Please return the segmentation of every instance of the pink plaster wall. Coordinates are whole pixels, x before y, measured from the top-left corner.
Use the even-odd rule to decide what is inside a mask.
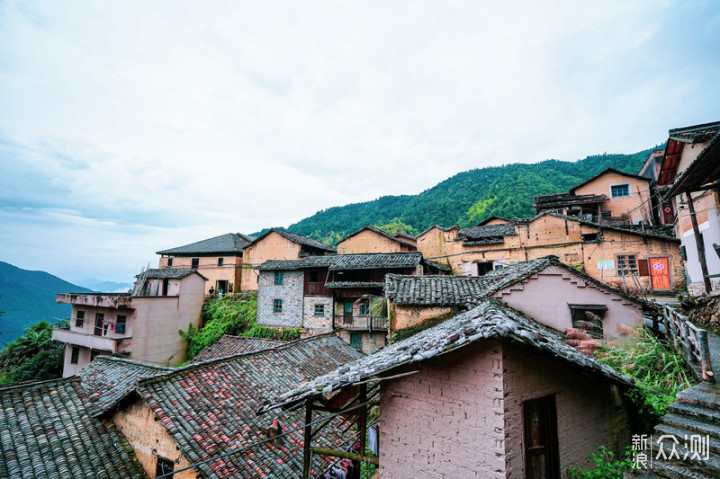
[[[622,401],[622,394],[617,387],[584,374],[566,363],[518,346],[503,343],[503,359],[504,421],[507,477],[522,479],[524,475],[523,419],[522,402],[552,394],[556,395],[558,441],[561,474],[565,477],[565,472],[569,467],[586,465],[586,458],[602,444],[617,452],[630,445],[630,433],[628,427],[627,413]]]
[[[623,331],[621,324],[631,329],[642,322],[641,310],[638,304],[629,301],[614,293],[611,293],[583,280],[562,268],[550,266],[536,276],[520,284],[502,290],[493,296],[539,322],[562,332],[572,327],[571,313],[568,303],[579,304],[603,304],[609,307],[603,319],[603,333],[606,340],[616,337]]]
[[[494,341],[485,341],[454,353],[424,362],[420,373],[385,383],[381,406],[380,447],[380,476],[394,478],[408,477],[419,478],[505,478],[502,372],[502,353],[500,344]]]

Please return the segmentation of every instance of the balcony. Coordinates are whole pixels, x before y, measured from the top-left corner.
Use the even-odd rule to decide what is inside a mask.
[[[78,306],[99,307],[118,309],[126,309],[131,308],[132,296],[127,293],[62,293],[56,295],[56,303],[70,304]]]
[[[352,317],[349,321],[341,316],[336,316],[333,320],[334,329],[339,329],[353,331],[365,331],[372,332],[374,331],[383,332],[387,331],[387,325],[388,319],[384,317],[376,317],[358,316]]]
[[[105,336],[100,336],[72,331],[68,328],[55,328],[52,333],[52,340],[60,342],[80,346],[100,351],[106,351],[112,353],[123,353],[128,352],[128,348],[130,344],[131,337],[112,338]]]

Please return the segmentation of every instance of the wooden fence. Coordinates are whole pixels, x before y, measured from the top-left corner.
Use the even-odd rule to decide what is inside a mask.
[[[683,354],[689,363],[700,366],[703,381],[713,381],[713,375],[707,331],[698,327],[693,324],[685,317],[672,308],[666,305],[660,305],[662,313],[658,320],[663,324],[668,341],[675,350]]]

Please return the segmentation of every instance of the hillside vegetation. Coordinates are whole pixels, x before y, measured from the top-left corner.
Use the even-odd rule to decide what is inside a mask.
[[[517,164],[475,169],[457,174],[431,188],[416,195],[385,196],[372,201],[331,208],[323,210],[288,227],[288,231],[308,236],[333,245],[344,236],[368,224],[384,227],[388,229],[416,234],[435,224],[446,226],[457,224],[461,226],[473,225],[492,215],[514,218],[531,216],[536,212],[532,207],[535,196],[566,191],[573,186],[597,174],[608,167],[635,174],[639,171],[652,149],[648,149],[634,154],[607,154],[591,156],[576,162],[549,160],[534,164]]]

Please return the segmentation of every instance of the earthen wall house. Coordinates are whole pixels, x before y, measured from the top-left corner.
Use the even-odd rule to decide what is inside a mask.
[[[382,253],[403,252],[416,251],[417,247],[413,242],[409,241],[402,236],[395,237],[377,228],[370,226],[366,226],[356,232],[349,235],[340,241],[337,246],[338,254],[371,253]]]

